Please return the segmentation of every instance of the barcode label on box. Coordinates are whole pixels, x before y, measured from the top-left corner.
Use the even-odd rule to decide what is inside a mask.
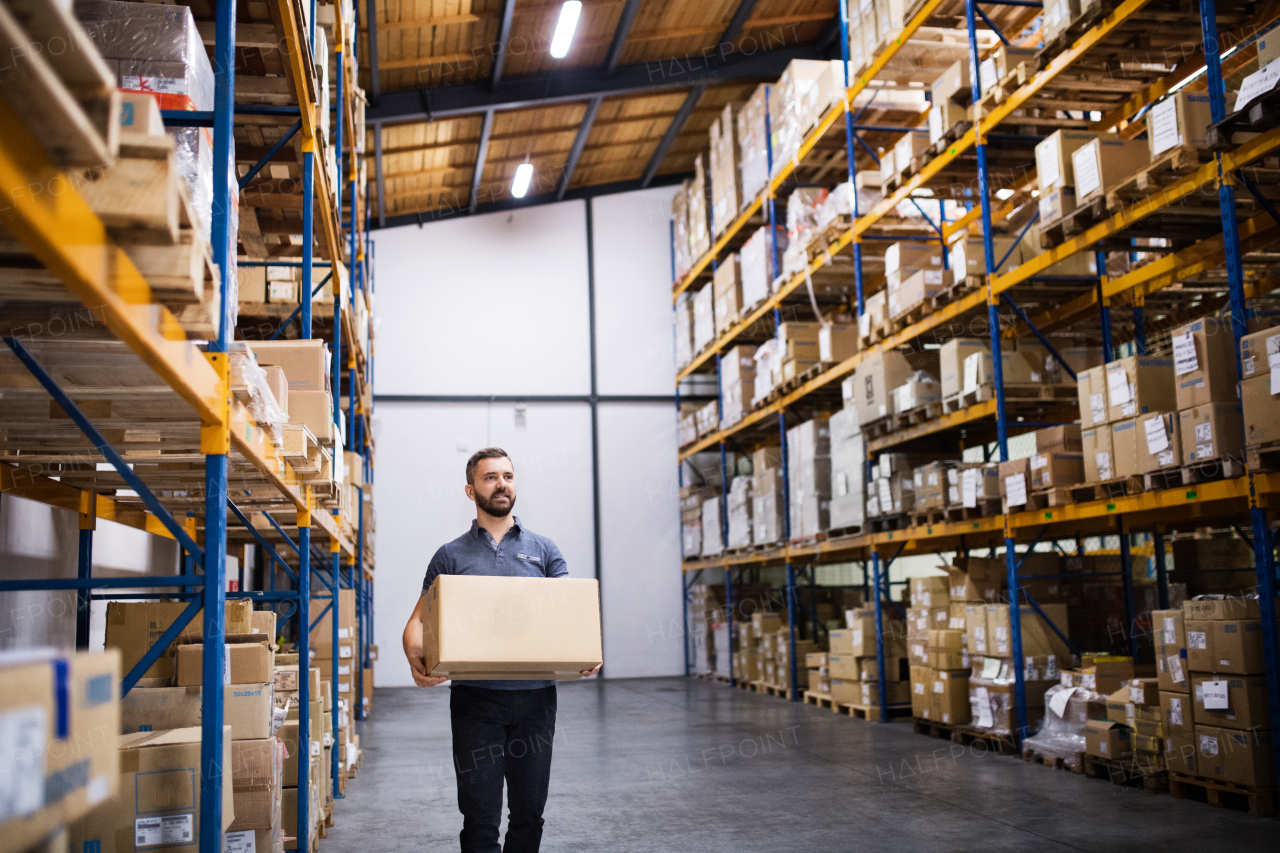
[[[135,848],[189,844],[194,841],[194,813],[138,818],[134,820]]]
[[[48,735],[47,713],[42,706],[28,706],[0,714],[0,788],[0,822],[16,817],[31,815],[44,807],[45,755],[45,740]]]

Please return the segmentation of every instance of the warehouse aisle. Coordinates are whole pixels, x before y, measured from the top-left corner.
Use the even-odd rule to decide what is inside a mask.
[[[1152,795],[1005,757],[996,757],[916,735],[903,722],[882,726],[697,680],[674,678],[580,683],[562,687],[544,851],[548,853],[616,853],[842,851],[1043,851],[1147,849],[1198,852],[1228,843],[1234,851],[1275,850],[1275,822],[1160,795]],[[448,690],[378,689],[374,721],[362,724],[363,764],[327,842],[336,850],[393,853],[457,849],[458,815],[449,749]]]

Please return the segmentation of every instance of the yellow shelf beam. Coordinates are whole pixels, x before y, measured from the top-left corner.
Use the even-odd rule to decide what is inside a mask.
[[[6,463],[0,463],[0,492],[69,511],[79,513],[84,505],[82,497],[86,492],[56,480],[35,474]],[[97,494],[93,502],[96,517],[101,520],[111,521],[145,532],[172,539],[173,535],[154,515],[117,502],[109,496]]]

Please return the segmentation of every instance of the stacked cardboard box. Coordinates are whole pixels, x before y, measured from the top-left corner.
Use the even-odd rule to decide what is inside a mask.
[[[1034,434],[1035,448],[1030,457],[999,463],[1000,494],[1004,502],[1005,511],[1017,511],[1026,506],[1030,492],[1070,486],[1084,482],[1084,464],[1082,450],[1081,427],[1074,423],[1040,429]]]
[[[727,548],[732,549],[745,548],[752,544],[752,508],[751,485],[753,477],[739,476],[733,479],[727,499],[728,509],[728,537]]]
[[[873,607],[862,607],[846,613],[847,629],[829,631],[829,664],[832,700],[842,704],[879,707],[880,703],[880,688],[875,611]],[[907,658],[907,625],[894,608],[884,607],[881,611],[881,634],[884,650],[886,699],[891,706],[910,702],[909,668]]]
[[[1244,423],[1234,364],[1234,339],[1230,319],[1203,318],[1177,330],[1173,333],[1175,390],[1178,423],[1167,431],[1175,437],[1166,441],[1168,447],[1160,455],[1163,459],[1180,450],[1182,465],[1210,471],[1235,461],[1242,473],[1244,452]],[[1157,450],[1150,441],[1139,444],[1139,467],[1152,461],[1141,458]],[[1150,418],[1140,420],[1146,434],[1153,434],[1158,442],[1160,428],[1152,429]]]
[[[1241,339],[1240,352],[1242,368],[1241,397],[1247,445],[1251,448],[1266,446],[1280,440],[1280,407],[1274,394],[1280,387],[1272,378],[1279,371],[1269,363],[1280,351],[1280,330],[1275,328],[1251,334]]]
[[[728,104],[711,125],[710,132],[709,164],[712,198],[711,213],[713,236],[718,238],[737,215],[742,201],[742,181],[738,127],[740,114],[744,104],[735,101]]]
[[[847,402],[845,406],[829,418],[830,440],[831,490],[829,516],[830,530],[844,530],[863,527],[865,520],[865,489],[867,461],[864,441],[860,430],[857,407]]]
[[[778,325],[776,337],[780,363],[779,375],[775,377],[774,386],[795,378],[819,362],[819,335],[823,324],[816,322],[785,322]]]
[[[732,666],[733,677],[740,681],[764,681],[766,655],[764,653],[765,636],[775,636],[785,623],[783,615],[775,612],[756,612],[751,615],[750,621],[735,621],[732,626],[735,632],[735,647]]]
[[[790,536],[794,539],[815,536],[829,529],[829,513],[831,497],[831,463],[830,430],[827,418],[818,418],[798,425],[788,430],[787,439],[789,486]]]
[[[681,369],[691,361],[694,355],[693,336],[693,297],[686,289],[676,297],[675,308],[675,355],[677,369]]]
[[[752,544],[767,544],[781,541],[784,536],[784,524],[783,520],[784,502],[783,494],[784,478],[781,469],[781,458],[780,447],[759,448],[752,456],[753,470],[751,491],[752,503],[751,517],[752,521]]]
[[[705,557],[720,555],[724,549],[724,531],[721,520],[722,516],[721,496],[716,496],[702,501],[701,520],[702,544],[701,555]]]
[[[695,355],[705,349],[716,337],[714,303],[714,285],[706,285],[693,294],[693,351]]]
[[[763,667],[763,682],[790,689],[791,683],[791,643],[790,628],[785,625],[776,631],[766,636],[762,645]],[[808,655],[822,652],[818,643],[810,639],[802,639],[798,635],[795,642],[796,652],[796,673],[797,685],[801,691],[810,687],[807,659]]]
[[[830,694],[829,655],[826,651],[807,652],[805,659],[806,674],[808,690],[815,693]]]
[[[755,199],[764,188],[769,178],[766,116],[768,111],[767,98],[768,84],[759,84],[736,117],[737,141],[740,154],[741,197],[739,209]]]
[[[685,486],[681,488],[682,550],[685,557],[696,557],[701,555],[703,538],[702,523],[702,506],[705,501],[715,496],[716,490],[708,486]]]
[[[928,456],[916,454],[895,454],[881,453],[870,469],[867,492],[866,515],[871,518],[915,512],[914,468],[932,459]]]
[[[770,90],[768,107],[770,122],[772,160],[775,173],[794,158],[807,131],[817,119],[844,90],[844,71],[842,63],[835,61],[809,60],[796,59],[789,64],[776,85]]]
[[[704,154],[700,153],[694,159],[694,177],[687,187],[688,197],[687,207],[688,213],[690,254],[691,260],[695,262],[706,254],[711,246],[711,236],[709,214],[709,202],[704,165]]]
[[[859,364],[855,373],[856,380],[854,387],[860,422],[865,425],[890,415],[894,414],[893,390],[910,382],[919,370],[936,377],[939,369],[938,350],[926,350],[914,352],[895,349],[870,355]]]
[[[1183,613],[1191,704],[1197,748],[1197,775],[1256,788],[1275,786],[1275,769],[1272,759],[1272,741],[1260,606],[1257,598],[1214,597],[1193,599],[1184,603]]]
[[[1145,140],[1129,140],[1110,135],[1096,137],[1077,148],[1071,154],[1078,204],[1097,198],[1104,198],[1108,192],[1149,164],[1151,159],[1150,148]]]
[[[713,291],[714,335],[718,337],[723,334],[738,321],[742,305],[742,285],[740,273],[739,256],[735,254],[723,260],[716,268],[713,278]]]
[[[1076,180],[1073,168],[1072,153],[1097,137],[1096,133],[1080,130],[1058,130],[1035,146],[1035,158],[1040,189],[1039,204],[1041,229],[1076,209]]]
[[[1172,360],[1145,356],[1131,356],[1078,373],[1078,394],[1082,427],[1081,439],[1086,482],[1098,482],[1145,473],[1180,463],[1176,448],[1172,415],[1178,408]]]

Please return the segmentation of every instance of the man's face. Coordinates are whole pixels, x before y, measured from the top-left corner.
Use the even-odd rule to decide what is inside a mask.
[[[474,483],[466,487],[467,495],[476,502],[479,508],[489,515],[498,518],[506,517],[514,508],[516,497],[513,466],[509,458],[497,457],[479,460],[474,476]]]

